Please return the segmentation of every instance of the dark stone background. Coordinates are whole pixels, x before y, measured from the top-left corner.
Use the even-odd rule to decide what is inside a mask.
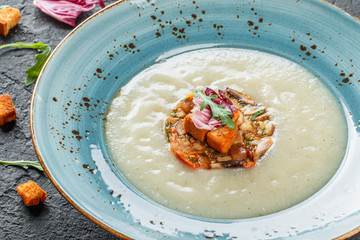
[[[34,169],[25,170],[17,167],[5,167],[0,164],[0,239],[116,239],[114,236],[102,229],[82,215],[70,204],[65,200],[48,179],[45,174]],[[29,122],[29,111],[32,92],[34,86],[27,87],[23,84],[26,77],[25,70],[34,63],[34,50],[8,48],[0,51],[0,94],[10,94],[16,107],[18,117],[17,121],[0,127],[0,160],[37,160],[31,138]],[[0,44],[19,42],[42,42],[50,45],[53,50],[57,45],[73,28],[54,19],[44,14],[32,4],[32,0],[0,0],[0,5],[10,5],[21,10],[22,17],[18,26],[13,29],[7,37],[0,36]],[[48,194],[46,202],[36,207],[25,207],[20,197],[16,191],[16,186],[28,181],[32,180],[39,184]],[[329,2],[360,18],[360,0],[330,0]],[[94,10],[79,15],[77,23],[79,23],[101,8],[97,5]],[[350,238],[352,240],[360,240],[360,233]],[[106,6],[115,1],[111,0],[103,0]]]

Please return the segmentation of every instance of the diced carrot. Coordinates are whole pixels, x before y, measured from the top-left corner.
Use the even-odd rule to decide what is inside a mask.
[[[17,116],[14,104],[13,103],[10,96],[8,95],[0,95],[0,126],[4,125],[6,123],[16,120]]]
[[[254,166],[255,164],[255,162],[246,162],[248,163],[244,163],[242,166],[245,168],[249,168]]]
[[[185,131],[195,138],[196,139],[202,142],[205,142],[206,136],[206,135],[209,131],[210,130],[202,129],[197,128],[191,118],[191,115],[193,114],[188,114],[184,119],[184,127]]]
[[[33,181],[29,181],[26,183],[22,184],[17,187],[17,190],[21,197],[23,201],[26,206],[30,206],[37,205],[41,202],[45,201],[47,197],[47,195],[45,191],[41,188],[34,182]]]

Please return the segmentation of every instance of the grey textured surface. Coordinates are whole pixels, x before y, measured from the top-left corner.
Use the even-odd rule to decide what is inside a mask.
[[[115,237],[96,225],[81,214],[61,196],[44,173],[32,169],[26,170],[15,167],[5,167],[0,164],[0,239],[115,239]],[[18,121],[0,127],[0,160],[33,160],[37,159],[32,143],[29,122],[29,110],[33,86],[27,87],[23,83],[26,77],[25,70],[34,63],[34,51],[25,49],[8,49],[0,51],[0,94],[10,94],[17,109]],[[0,0],[0,5],[11,5],[21,10],[22,18],[18,26],[14,28],[6,38],[0,35],[0,44],[19,42],[35,42],[40,41],[49,45],[53,48],[74,28],[59,22],[44,14],[32,4],[31,0]],[[16,185],[32,180],[39,184],[48,194],[46,202],[36,207],[25,207],[16,191]],[[353,15],[360,17],[360,0],[330,0],[329,2],[342,8]],[[77,19],[79,23],[101,8],[97,6],[94,10],[83,14]],[[352,240],[360,239],[360,233],[350,238]],[[114,0],[104,0],[105,5],[109,5]]]
[[[67,202],[55,188],[45,174],[33,169],[26,170],[15,167],[5,167],[0,165],[0,239],[116,239],[115,237],[86,218]],[[0,94],[10,94],[17,110],[18,117],[17,121],[0,127],[0,160],[36,160],[37,157],[32,143],[29,122],[29,113],[32,91],[34,86],[26,87],[24,83],[26,76],[25,70],[35,62],[34,58],[35,50],[25,49],[15,49],[7,48],[0,51]],[[50,45],[53,50],[59,43],[73,28],[46,15],[34,6],[30,0],[0,0],[0,5],[10,5],[21,10],[22,17],[18,26],[14,28],[6,38],[0,35],[0,44],[19,42],[42,42]],[[48,194],[46,202],[36,207],[25,207],[15,187],[27,181],[32,180],[39,184]],[[78,19],[78,23],[85,19],[100,9],[97,5],[94,10],[82,14]],[[103,1],[107,6],[113,1]]]

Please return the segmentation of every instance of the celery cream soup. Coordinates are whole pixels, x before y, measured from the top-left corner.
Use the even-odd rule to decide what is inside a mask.
[[[336,171],[343,157],[346,146],[346,125],[340,105],[327,89],[317,78],[298,65],[279,57],[255,51],[234,49],[208,49],[186,53],[170,58],[147,69],[139,74],[120,90],[111,105],[105,126],[106,140],[114,162],[127,180],[145,195],[157,202],[172,209],[192,215],[213,218],[246,218],[260,216],[276,212],[290,207],[308,198],[326,184]],[[164,133],[164,122],[174,107],[185,95],[198,89],[204,89],[208,86],[214,89],[223,89],[230,87],[248,95],[256,102],[268,107],[276,127],[274,144],[264,156],[251,168],[207,170],[190,168],[176,157],[169,148],[169,144]]]

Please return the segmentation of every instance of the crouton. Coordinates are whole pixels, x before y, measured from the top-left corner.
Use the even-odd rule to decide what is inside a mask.
[[[231,147],[236,138],[238,131],[238,126],[236,122],[240,115],[240,111],[238,110],[233,113],[234,117],[232,118],[235,123],[235,130],[230,129],[229,127],[225,125],[226,126],[208,132],[206,136],[207,138],[207,142],[209,146],[221,153],[227,153]]]
[[[208,132],[206,138],[207,136],[207,142],[209,146],[221,153],[227,153],[231,147],[236,137],[238,130],[238,126],[235,124],[236,129],[234,130],[230,129],[229,127],[225,125],[226,126]]]
[[[9,30],[17,25],[21,17],[20,11],[18,9],[10,7],[6,8],[0,9],[0,34],[6,37],[9,31]]]
[[[34,182],[33,181],[29,181],[26,183],[20,184],[17,188],[17,190],[23,201],[26,206],[32,206],[37,205],[41,202],[43,202],[46,200],[47,196],[46,192],[41,188]]]
[[[206,135],[209,131],[210,130],[202,129],[197,128],[191,118],[191,115],[193,114],[188,114],[184,119],[184,127],[185,131],[195,138],[196,139],[202,142],[205,142],[206,136]]]
[[[8,95],[0,95],[0,126],[4,125],[6,123],[16,120],[17,116],[14,104],[13,103],[10,96]]]

